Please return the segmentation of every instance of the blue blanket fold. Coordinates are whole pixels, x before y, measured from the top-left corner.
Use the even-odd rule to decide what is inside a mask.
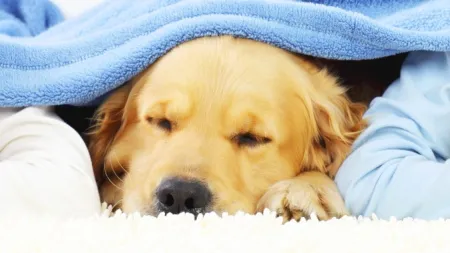
[[[63,21],[61,15],[55,6],[46,0],[0,0],[0,106],[56,105],[61,104],[84,105],[96,102],[104,95],[121,85],[176,45],[196,37],[229,34],[259,40],[295,52],[326,58],[352,60],[377,58],[412,51],[450,51],[450,0],[324,0],[304,1],[282,0],[120,0],[108,1],[79,17]]]

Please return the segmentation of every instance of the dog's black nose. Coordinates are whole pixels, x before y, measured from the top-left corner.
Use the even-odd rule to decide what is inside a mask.
[[[200,213],[204,213],[211,201],[211,192],[204,184],[196,180],[184,179],[174,177],[163,180],[156,191],[157,204],[157,208],[159,212],[178,214],[183,212],[187,212],[196,215]]]

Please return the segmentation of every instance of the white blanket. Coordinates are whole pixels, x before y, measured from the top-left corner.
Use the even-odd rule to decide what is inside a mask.
[[[293,222],[282,225],[280,219],[275,218],[274,214],[268,212],[263,215],[247,215],[225,216],[220,218],[212,213],[195,220],[189,215],[174,215],[155,217],[135,215],[127,216],[119,212],[114,214],[104,206],[103,214],[97,217],[67,221],[59,221],[47,219],[0,220],[0,252],[43,252],[61,253],[72,252],[82,253],[95,252],[121,253],[156,252],[196,252],[225,252],[230,253],[247,252],[275,252],[279,253],[290,252],[343,252],[347,253],[358,252],[368,253],[373,252],[381,253],[450,252],[450,221],[442,220],[428,222],[410,219],[401,221],[392,220],[388,221],[373,219],[358,219],[349,217],[325,222],[320,222],[314,219],[309,221]]]

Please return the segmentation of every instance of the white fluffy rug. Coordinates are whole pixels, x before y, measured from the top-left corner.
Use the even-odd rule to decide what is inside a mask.
[[[324,222],[314,220],[288,223],[284,225],[271,213],[253,216],[241,214],[234,216],[225,216],[220,218],[212,213],[195,220],[189,215],[173,215],[156,217],[133,215],[127,216],[119,212],[114,214],[104,206],[104,211],[101,216],[88,219],[59,222],[44,219],[36,220],[19,220],[0,221],[0,253],[13,252],[44,252],[61,253],[72,252],[83,253],[118,252],[123,253],[148,252],[196,252],[225,252],[230,253],[247,252],[275,252],[279,253],[290,252],[342,252],[349,253],[356,252],[367,253],[374,252],[381,253],[450,252],[450,220],[441,220],[428,222],[410,219],[401,221],[392,220],[384,221],[375,218],[367,219],[346,218]]]

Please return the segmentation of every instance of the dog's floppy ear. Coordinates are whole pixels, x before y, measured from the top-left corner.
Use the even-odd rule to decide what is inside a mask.
[[[91,130],[88,132],[89,140],[89,150],[93,164],[94,172],[97,182],[101,183],[104,178],[104,163],[105,157],[108,153],[109,149],[121,127],[124,119],[124,111],[132,85],[130,84],[126,84],[115,91],[114,91],[98,109],[93,119],[94,123]]]
[[[314,91],[311,98],[312,109],[316,125],[317,135],[308,153],[309,165],[311,169],[318,170],[327,174],[333,178],[344,160],[350,152],[352,144],[359,135],[366,127],[366,121],[362,118],[366,108],[364,104],[352,102],[346,94],[346,90],[338,84],[337,80],[325,70],[320,70],[313,75],[313,86]]]

